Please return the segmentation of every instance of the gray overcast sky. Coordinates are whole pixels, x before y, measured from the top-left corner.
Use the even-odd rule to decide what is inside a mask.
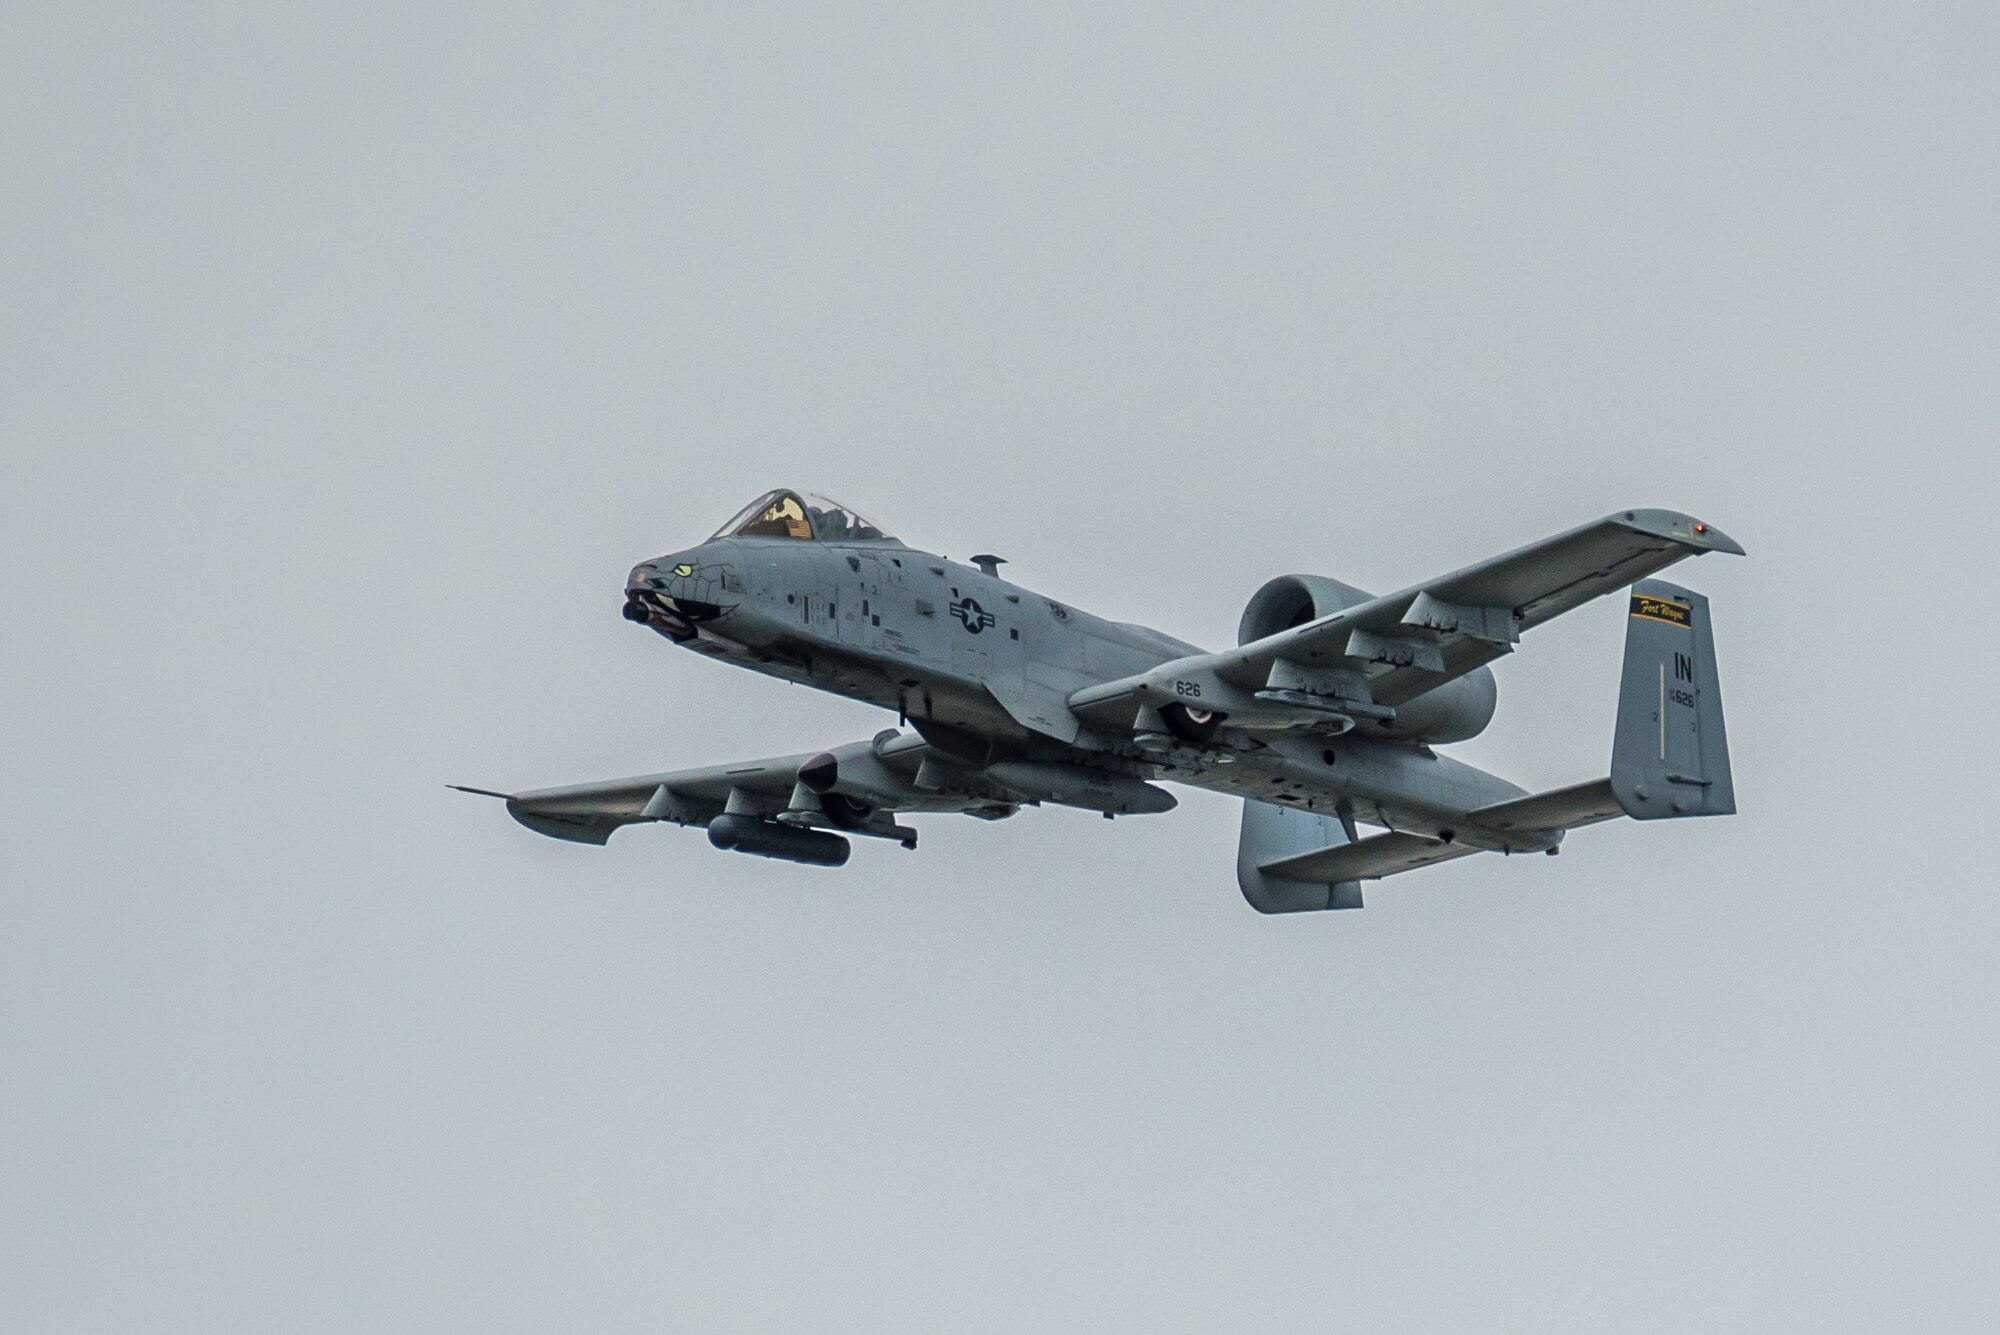
[[[1990,1331],[2000,1304],[1992,691],[2000,24],[1991,5],[1272,7],[118,6],[20,1],[0,15],[0,551],[9,577],[0,683],[0,1324],[17,1331],[1061,1330]],[[1580,832],[1559,859],[1469,860],[1372,888],[1365,913],[1264,920],[1233,886],[1234,803],[1195,793],[1169,818],[930,821],[919,853],[867,845],[840,874],[712,853],[698,831],[636,829],[601,851],[539,840],[444,782],[537,787],[863,738],[882,715],[695,659],[617,617],[628,565],[698,539],[752,494],[781,483],[822,489],[949,555],[998,550],[1030,588],[1218,646],[1263,578],[1297,569],[1393,587],[1631,504],[1694,510],[1750,547],[1680,572],[1714,599],[1742,815]],[[1598,776],[1607,762],[1622,621],[1605,603],[1544,629],[1500,668],[1500,719],[1460,756],[1537,787]]]

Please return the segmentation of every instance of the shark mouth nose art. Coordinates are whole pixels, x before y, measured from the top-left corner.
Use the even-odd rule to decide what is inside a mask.
[[[676,597],[647,588],[628,588],[622,614],[626,620],[647,625],[679,643],[685,643],[698,637],[698,624],[718,619],[726,609],[716,604]]]
[[[679,644],[698,639],[697,625],[718,619],[729,608],[706,598],[687,595],[720,592],[716,570],[703,571],[687,561],[667,567],[664,563],[648,562],[634,568],[628,580],[622,616],[635,623],[647,625]]]

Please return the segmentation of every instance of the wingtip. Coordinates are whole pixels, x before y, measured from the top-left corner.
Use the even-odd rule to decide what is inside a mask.
[[[513,795],[486,789],[456,784],[446,784],[446,788],[470,794],[492,797],[507,801],[513,800]]]
[[[1612,517],[1614,521],[1634,529],[1668,539],[1693,549],[1698,555],[1712,551],[1736,555],[1747,555],[1742,545],[1718,529],[1690,515],[1666,509],[1643,508],[1623,511]]]
[[[1715,529],[1709,528],[1707,532],[1714,550],[1735,555],[1747,555],[1746,549],[1737,541]]]

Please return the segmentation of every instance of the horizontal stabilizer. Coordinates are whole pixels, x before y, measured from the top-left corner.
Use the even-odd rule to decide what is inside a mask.
[[[1325,881],[1353,881],[1377,879],[1482,851],[1478,846],[1442,840],[1408,832],[1391,831],[1352,843],[1323,849],[1265,864],[1266,873],[1288,880]]]
[[[1508,832],[1521,831],[1562,831],[1602,822],[1625,814],[1608,779],[1600,779],[1481,808],[1470,813],[1469,820],[1486,829]]]

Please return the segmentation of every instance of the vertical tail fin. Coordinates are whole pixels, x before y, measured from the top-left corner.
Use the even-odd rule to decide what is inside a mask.
[[[1735,806],[1708,602],[1704,596],[1663,581],[1645,580],[1633,585],[1610,778],[1614,796],[1627,815],[1640,820],[1734,813]]]
[[[1300,856],[1354,843],[1356,833],[1350,819],[1303,811],[1245,798],[1238,857],[1238,883],[1248,903],[1265,914],[1363,907],[1360,881],[1303,881],[1273,874],[1265,868]]]

